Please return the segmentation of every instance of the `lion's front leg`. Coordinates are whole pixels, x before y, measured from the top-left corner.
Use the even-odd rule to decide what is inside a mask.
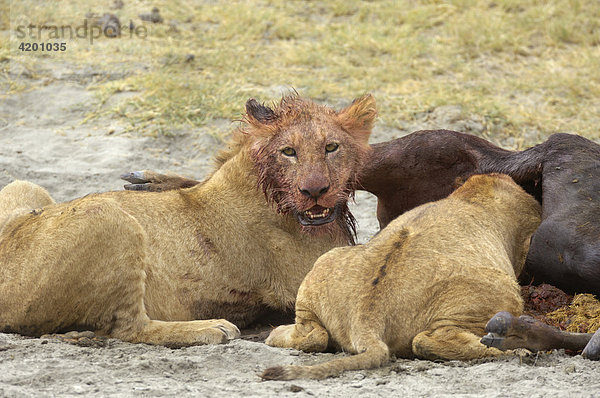
[[[221,344],[240,336],[240,331],[235,325],[223,319],[188,321],[183,322],[148,320],[141,330],[133,330],[126,328],[115,332],[112,336],[136,343],[143,343],[157,345],[162,345],[173,348],[197,345],[214,344]]]
[[[436,360],[440,359],[449,360],[466,360],[504,355],[504,353],[496,348],[488,347],[481,343],[479,337],[467,330],[456,326],[448,326],[431,330],[423,331],[415,336],[412,343],[413,353],[419,358],[431,360]]]
[[[166,346],[172,348],[178,348],[197,345],[216,344],[222,344],[240,336],[240,331],[234,324],[222,319],[176,322],[157,321],[148,319],[138,324],[133,322],[129,325],[120,327],[110,333],[111,337],[134,343],[141,343]],[[97,347],[104,346],[107,337],[100,336],[91,331],[78,332],[72,331],[64,334],[49,334],[41,336],[41,338],[54,339],[80,346],[93,346]]]

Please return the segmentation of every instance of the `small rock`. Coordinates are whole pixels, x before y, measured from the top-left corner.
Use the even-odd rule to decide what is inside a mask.
[[[172,20],[172,21],[169,22],[169,32],[179,33],[177,32],[179,32],[178,25],[179,25],[177,21]]]
[[[100,26],[105,36],[113,38],[120,36],[121,33],[120,29],[121,25],[119,20],[117,16],[113,14],[109,13],[104,13],[101,17],[97,14],[93,13],[86,14],[86,18],[89,22],[91,26]]]
[[[106,36],[112,38],[120,36],[121,32],[120,29],[121,25],[119,19],[113,14],[105,13],[99,22],[100,22],[103,31]]]
[[[290,392],[294,392],[294,393],[303,391],[304,389],[304,388],[294,384],[292,384],[291,386],[290,384],[289,390]]]
[[[564,371],[566,374],[570,374],[576,372],[576,368],[574,364],[570,364],[566,366],[565,365]]]
[[[156,7],[154,7],[151,12],[152,13],[148,13],[140,14],[139,16],[141,20],[150,22],[155,23],[162,23],[163,19],[159,12],[159,9]]]
[[[112,5],[109,7],[112,9],[122,9],[124,5],[124,2],[121,0],[114,0]]]

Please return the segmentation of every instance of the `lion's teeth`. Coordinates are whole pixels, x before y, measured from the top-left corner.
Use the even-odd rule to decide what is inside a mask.
[[[315,214],[310,211],[306,211],[305,213],[310,219],[321,218],[327,217],[330,211],[328,208],[325,208],[321,213]]]

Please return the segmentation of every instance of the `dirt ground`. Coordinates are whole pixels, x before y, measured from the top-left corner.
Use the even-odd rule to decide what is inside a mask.
[[[14,397],[39,396],[216,396],[365,396],[484,396],[531,397],[600,396],[600,364],[560,352],[546,353],[524,358],[512,358],[467,362],[435,362],[415,360],[396,360],[381,369],[349,372],[339,377],[322,381],[262,382],[256,374],[271,365],[317,363],[343,354],[310,354],[269,347],[259,342],[237,340],[225,345],[197,347],[175,350],[110,340],[102,347],[82,347],[52,340],[24,338],[16,335],[0,334],[0,396]],[[95,100],[87,90],[63,73],[47,85],[8,96],[0,109],[0,188],[14,179],[26,179],[42,185],[60,202],[93,192],[122,189],[120,173],[146,168],[198,177],[206,175],[212,166],[211,157],[224,144],[212,134],[203,134],[203,129],[224,131],[234,127],[226,120],[193,131],[177,132],[168,137],[151,138],[124,133],[119,121],[102,119],[82,124],[87,109]],[[457,107],[446,106],[427,114],[415,125],[406,126],[406,131],[376,128],[372,143],[394,138],[418,128],[439,127],[476,132],[480,125],[477,117],[465,117]],[[358,193],[353,211],[359,223],[361,242],[376,233],[375,200],[371,195]],[[110,101],[122,100],[117,94]],[[240,97],[240,111],[245,100]]]

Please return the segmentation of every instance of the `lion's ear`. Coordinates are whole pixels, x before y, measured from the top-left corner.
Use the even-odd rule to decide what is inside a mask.
[[[342,127],[356,138],[367,141],[370,135],[373,124],[377,114],[376,104],[375,100],[371,94],[366,94],[358,98],[354,99],[352,103],[338,113],[338,119]]]
[[[246,114],[244,118],[245,122],[252,127],[246,131],[252,136],[265,138],[270,136],[276,132],[276,122],[277,116],[272,109],[251,98],[246,103]]]
[[[270,124],[274,122],[276,118],[274,111],[270,108],[266,106],[252,98],[247,101],[245,106],[246,110],[246,115],[248,122],[254,125],[259,125]]]

